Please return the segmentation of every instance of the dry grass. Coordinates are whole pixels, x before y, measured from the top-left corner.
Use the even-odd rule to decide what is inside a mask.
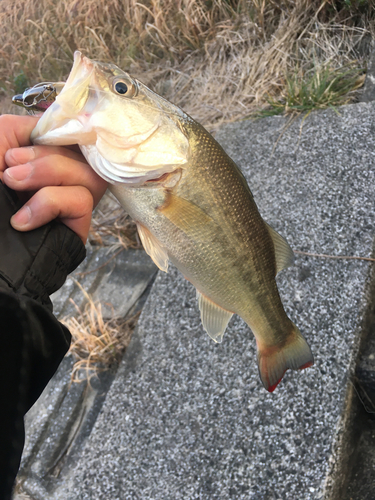
[[[81,308],[75,305],[78,314],[74,317],[65,318],[62,322],[65,324],[72,334],[72,343],[69,351],[75,359],[74,365],[71,376],[72,382],[80,382],[88,380],[98,372],[108,369],[117,365],[121,359],[124,352],[130,341],[132,333],[139,317],[138,313],[127,319],[114,317],[107,320],[103,319],[101,304],[93,301],[90,295],[80,287],[86,299],[86,304]]]
[[[107,193],[95,210],[92,218],[89,236],[89,241],[91,245],[108,247],[109,252],[114,252],[120,249],[138,249],[142,248],[135,224],[129,216],[125,213],[123,208],[119,204],[117,200],[109,193]]]
[[[85,305],[80,308],[73,302],[78,313],[74,316],[65,318],[62,322],[67,326],[72,335],[72,343],[69,351],[75,359],[71,377],[72,382],[80,382],[88,380],[99,371],[107,370],[118,364],[128,345],[139,316],[139,312],[127,319],[114,317],[105,321],[103,317],[101,304],[94,301],[78,282],[77,284],[85,298]],[[125,212],[114,197],[109,192],[103,198],[95,210],[93,216],[89,236],[90,245],[96,246],[107,247],[113,258],[122,249],[137,249],[142,248],[137,232],[136,225]]]
[[[73,50],[78,49],[93,58],[104,61],[112,61],[127,70],[209,127],[251,115],[254,110],[267,105],[267,99],[278,99],[285,86],[285,75],[294,75],[297,68],[308,71],[324,62],[335,68],[354,62],[362,68],[365,51],[364,36],[370,39],[374,31],[374,19],[372,0],[120,0],[3,0],[0,4],[0,20],[2,28],[0,35],[0,82],[8,96],[24,87],[43,80],[60,80],[65,78],[71,66]]]

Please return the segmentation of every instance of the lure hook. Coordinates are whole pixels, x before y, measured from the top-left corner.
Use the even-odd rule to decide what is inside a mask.
[[[44,112],[55,100],[57,96],[61,91],[65,83],[61,82],[54,83],[50,82],[41,82],[26,90],[21,94],[13,96],[12,101],[15,104],[26,109],[29,113],[38,112]]]

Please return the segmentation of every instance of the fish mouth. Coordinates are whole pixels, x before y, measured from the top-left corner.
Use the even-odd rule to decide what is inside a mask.
[[[78,142],[76,139],[78,133],[82,140],[91,142],[95,140],[94,133],[84,129],[92,113],[81,113],[89,100],[93,101],[89,108],[94,109],[97,102],[98,97],[95,98],[94,84],[95,74],[95,63],[78,51],[74,52],[74,62],[70,73],[67,80],[54,100],[50,105],[43,108],[44,113],[33,131],[31,135],[31,140],[36,144],[70,145]]]
[[[67,80],[64,88],[62,92],[64,92],[64,89],[68,88],[75,85],[81,85],[90,80],[93,73],[95,69],[95,62],[91,60],[85,56],[79,51],[74,51],[74,60],[72,68]]]
[[[31,140],[36,144],[44,144],[67,145],[73,144],[86,145],[95,144],[100,136],[101,143],[107,142],[109,146],[126,148],[133,148],[150,138],[159,127],[159,123],[152,125],[142,133],[127,137],[114,134],[107,134],[100,124],[92,122],[92,118],[102,101],[111,90],[108,83],[108,79],[115,70],[120,71],[117,67],[111,64],[105,64],[94,61],[83,55],[80,51],[75,51],[74,56],[74,62],[70,73],[65,84],[53,103],[43,109],[44,113],[31,135]]]

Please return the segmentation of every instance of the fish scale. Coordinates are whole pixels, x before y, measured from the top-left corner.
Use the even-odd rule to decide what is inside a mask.
[[[116,66],[93,61],[76,51],[73,68],[61,92],[39,121],[30,138],[37,144],[79,144],[87,160],[97,173],[110,182],[110,189],[136,223],[145,250],[164,272],[171,261],[196,288],[203,327],[215,341],[221,342],[226,327],[233,313],[239,314],[251,328],[257,343],[259,372],[265,388],[272,393],[287,369],[301,369],[313,365],[313,356],[304,338],[284,311],[275,280],[276,273],[292,263],[293,253],[285,240],[262,219],[246,181],[239,169],[209,133],[180,109],[156,94]]]

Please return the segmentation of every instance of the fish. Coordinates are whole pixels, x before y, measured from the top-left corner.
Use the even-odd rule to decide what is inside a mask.
[[[256,339],[259,374],[265,389],[272,393],[287,370],[299,370],[312,366],[314,361],[310,347],[297,327],[287,315],[283,307],[275,279],[277,273],[293,264],[293,252],[285,239],[262,219],[249,186],[239,168],[207,130],[182,110],[115,65],[93,61],[76,50],[73,66],[67,80],[47,106],[31,135],[33,144],[54,145],[78,145],[91,167],[109,183],[109,189],[135,222],[145,250],[160,269],[166,273],[170,262],[195,286],[203,328],[216,343],[222,342],[224,332],[233,314],[237,314],[248,324]]]

